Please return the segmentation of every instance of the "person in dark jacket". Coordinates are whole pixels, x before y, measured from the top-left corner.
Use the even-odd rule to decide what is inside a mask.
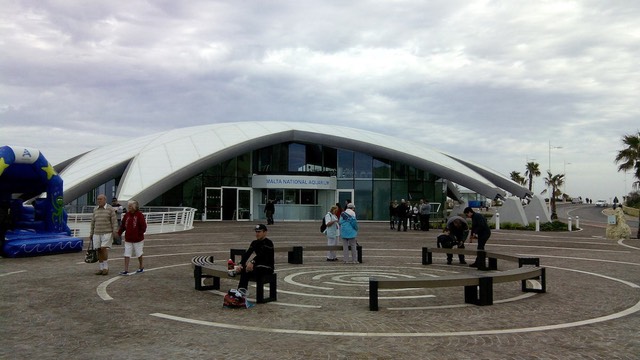
[[[407,231],[407,217],[409,213],[409,209],[408,207],[405,199],[401,199],[401,203],[397,206],[396,211],[396,216],[398,220],[397,223],[398,223],[398,227],[397,231],[401,231],[401,227],[405,228],[404,229],[403,231]]]
[[[260,276],[268,275],[273,273],[275,269],[274,248],[273,242],[267,238],[267,228],[263,223],[255,226],[255,232],[256,240],[252,241],[249,247],[242,256],[240,263],[236,268],[238,273],[240,273],[240,278],[238,286],[238,290],[248,295],[248,283],[250,279],[254,279]],[[250,257],[255,254],[253,258]]]
[[[469,229],[468,225],[467,220],[459,216],[451,216],[447,221],[446,229],[448,229],[451,235],[455,240],[455,244],[460,250],[465,248],[464,244],[467,238],[469,233]],[[460,264],[466,264],[465,257],[464,253],[458,255]],[[451,263],[452,255],[447,254],[448,263]]]
[[[265,207],[264,211],[266,216],[267,222],[268,225],[274,224],[275,205],[273,200],[269,200],[265,206]]]
[[[474,212],[471,207],[466,207],[463,212],[467,218],[471,218],[472,222],[471,231],[471,235],[469,239],[469,243],[473,243],[473,239],[477,239],[478,243],[477,248],[479,250],[485,250],[485,245],[489,238],[490,238],[491,232],[485,217],[481,214]],[[475,262],[469,265],[471,267],[478,267],[483,264],[477,264],[477,257]]]

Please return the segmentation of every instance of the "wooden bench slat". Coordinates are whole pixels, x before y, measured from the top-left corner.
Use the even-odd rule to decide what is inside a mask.
[[[536,268],[522,267],[520,268],[499,272],[491,275],[494,283],[499,283],[515,281],[531,279],[531,278],[538,277],[542,275],[542,268]]]
[[[418,278],[384,279],[369,278],[369,295],[370,311],[378,311],[378,293],[379,289],[424,288],[464,286],[464,293],[465,303],[470,303],[483,306],[484,305],[493,305],[493,284],[517,281],[521,281],[521,288],[523,292],[533,292],[542,293],[546,292],[546,276],[544,267],[519,267],[519,268],[498,272],[489,272],[484,274],[454,275],[440,277]],[[527,287],[527,280],[535,279],[539,280],[540,288]]]
[[[304,251],[318,251],[341,250],[343,249],[342,245],[331,246],[325,245],[309,245],[305,246],[278,247],[274,247],[274,252],[288,252],[288,263],[293,264],[303,264],[303,255]],[[242,256],[247,249],[230,249],[230,258],[235,262],[237,256]],[[359,245],[357,245],[357,252],[358,262],[362,263],[362,247]]]
[[[378,283],[378,287],[382,289],[419,288],[432,288],[441,287],[464,286],[471,286],[479,284],[479,276],[473,275],[460,275],[458,276],[446,276],[440,277],[418,278],[390,279],[375,279]]]

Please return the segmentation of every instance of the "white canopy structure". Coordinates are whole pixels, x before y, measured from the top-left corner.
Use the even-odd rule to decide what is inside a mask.
[[[120,177],[118,197],[124,200],[135,198],[143,205],[175,186],[214,165],[229,159],[257,149],[285,142],[312,143],[361,152],[375,156],[404,163],[429,172],[437,176],[470,189],[489,198],[505,197],[508,192],[520,198],[531,194],[527,189],[494,171],[431,148],[421,143],[413,142],[387,135],[346,127],[332,125],[330,129],[324,124],[288,122],[233,122],[190,127],[170,130],[126,141],[96,149],[68,160],[56,166],[65,183],[64,202],[68,203],[109,180]]]

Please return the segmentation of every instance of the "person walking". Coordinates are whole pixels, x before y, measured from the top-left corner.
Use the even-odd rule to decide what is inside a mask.
[[[99,270],[94,274],[99,275],[108,275],[109,270],[108,263],[108,251],[112,245],[113,239],[117,236],[118,226],[115,209],[107,205],[106,195],[100,194],[97,198],[97,207],[94,209],[91,220],[89,239],[93,242],[94,249],[98,249]]]
[[[429,223],[430,219],[431,206],[428,200],[426,200],[422,199],[420,205],[419,214],[420,212],[420,227],[421,231],[429,231],[430,225]]]
[[[341,215],[339,222],[341,236],[343,240],[343,260],[345,264],[349,263],[358,264],[357,253],[357,243],[356,238],[358,234],[358,224],[355,211],[355,206],[353,203],[349,203],[346,210]],[[351,260],[349,260],[349,247],[351,247]]]
[[[268,275],[273,273],[275,269],[274,244],[267,236],[267,227],[263,224],[257,224],[254,229],[256,239],[252,241],[249,247],[242,256],[240,263],[236,267],[236,272],[240,274],[240,278],[238,286],[238,290],[247,297],[248,293],[248,283],[250,279],[255,279],[260,276]],[[250,257],[255,254],[253,258]]]
[[[334,205],[330,210],[325,216],[324,221],[325,219],[326,228],[325,232],[327,239],[327,246],[338,246],[338,238],[340,235],[339,224],[338,211],[338,207]],[[327,253],[327,261],[337,261],[336,250],[329,250]]]
[[[269,225],[274,224],[274,219],[273,217],[275,212],[275,208],[274,201],[272,200],[268,200],[264,210],[266,217],[268,226]]]
[[[397,202],[395,201],[390,201],[389,208],[390,224],[389,222],[390,228],[391,230],[395,230],[396,218],[396,214]]]
[[[489,238],[490,238],[491,232],[485,217],[482,214],[474,212],[471,207],[466,207],[463,212],[468,219],[469,217],[472,221],[471,231],[471,235],[469,239],[469,243],[473,243],[473,239],[477,239],[478,243],[477,250],[485,250],[485,245]],[[484,268],[486,264],[478,264],[478,260],[477,257],[473,264],[468,265],[472,267]]]
[[[121,225],[118,231],[118,235],[122,236],[123,232],[125,234],[124,249],[124,271],[120,272],[120,275],[129,275],[129,266],[132,253],[138,258],[139,266],[135,274],[143,273],[144,269],[143,258],[144,234],[147,228],[147,224],[144,216],[140,210],[139,212],[139,203],[135,200],[130,200],[127,205],[127,211],[122,220]]]
[[[116,216],[118,224],[118,227],[120,227],[121,223],[121,221],[124,210],[123,206],[119,203],[116,197],[114,197],[112,198],[111,207],[113,207],[114,208],[116,212]]]

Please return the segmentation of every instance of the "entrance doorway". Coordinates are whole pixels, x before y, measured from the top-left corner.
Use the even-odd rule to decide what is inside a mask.
[[[346,200],[351,200],[351,202],[355,202],[354,195],[354,190],[352,189],[347,190],[343,189],[339,189],[338,191],[337,189],[337,201],[340,205],[345,210],[344,208]]]
[[[251,188],[222,187],[224,188],[205,188],[205,212],[206,216],[204,220],[213,221],[228,220],[249,221],[251,218]]]

